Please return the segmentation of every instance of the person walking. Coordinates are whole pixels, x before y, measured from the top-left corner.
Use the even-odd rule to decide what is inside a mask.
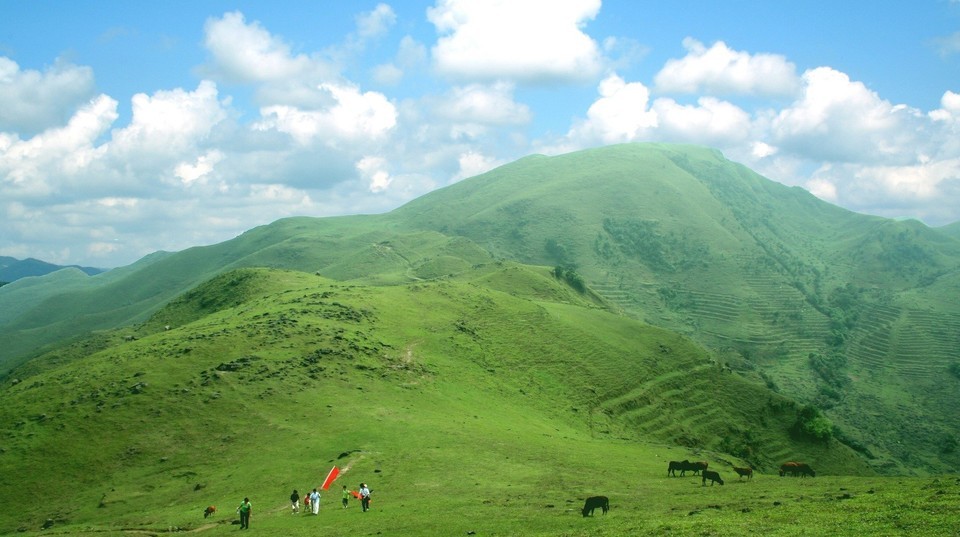
[[[237,511],[240,516],[240,529],[249,529],[249,523],[252,510],[252,505],[250,502],[249,498],[245,497],[240,505],[237,510]]]
[[[371,492],[365,483],[361,483],[359,492],[360,496],[362,511],[365,512],[369,510],[370,498]]]
[[[292,512],[295,514],[299,512],[299,506],[300,500],[298,490],[294,489],[290,497]]]
[[[318,515],[320,507],[320,494],[316,488],[314,488],[310,495],[310,502],[312,510],[313,515]]]
[[[352,494],[351,494],[346,485],[343,485],[342,490],[342,508],[348,508],[349,500]]]

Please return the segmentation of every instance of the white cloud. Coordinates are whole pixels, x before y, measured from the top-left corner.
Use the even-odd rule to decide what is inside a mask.
[[[9,58],[0,56],[0,131],[34,134],[48,128],[63,124],[77,108],[94,95],[94,78],[92,70],[88,67],[74,66],[58,60],[54,65],[43,72],[32,70],[21,70],[18,64]]]
[[[763,95],[790,95],[795,93],[800,86],[794,65],[780,55],[770,54],[751,54],[730,49],[724,42],[718,41],[708,48],[698,41],[688,37],[682,42],[688,53],[683,59],[670,59],[655,77],[655,86],[658,91],[690,93]]]
[[[460,180],[479,175],[504,164],[504,163],[493,157],[487,156],[475,151],[469,151],[460,155],[458,159],[459,171],[454,177],[451,182],[460,181]]]
[[[600,0],[526,0],[518,2],[511,0],[438,0],[437,4],[428,10],[427,15],[441,36],[431,52],[438,72],[452,77],[473,80],[506,80],[535,83],[539,82],[589,79],[600,71],[603,61],[597,43],[581,29],[584,24],[596,17],[600,7]]]
[[[167,91],[159,91],[150,96],[140,93],[132,97],[132,120],[128,126],[113,133],[112,151],[126,155],[133,153],[144,153],[168,155],[175,157],[194,148],[199,142],[209,136],[214,127],[228,116],[218,99],[218,92],[215,84],[209,81],[202,81],[194,91],[189,92],[179,88]]]
[[[695,105],[682,105],[671,99],[662,98],[655,101],[652,110],[658,119],[658,138],[666,140],[678,140],[721,148],[741,144],[750,136],[751,126],[751,116],[742,109],[730,103],[711,97],[701,97]]]
[[[369,191],[375,193],[382,192],[388,189],[392,180],[389,173],[386,168],[387,164],[386,160],[382,157],[366,156],[359,161],[356,166],[361,175],[368,184]]]
[[[303,76],[317,67],[309,57],[303,54],[293,55],[289,46],[281,40],[273,36],[256,22],[247,24],[243,14],[239,12],[225,13],[222,18],[212,18],[206,22],[204,43],[214,60],[213,70],[220,76],[229,81],[242,83],[276,81]]]
[[[280,105],[265,107],[261,110],[262,120],[254,126],[262,130],[273,129],[290,134],[298,143],[307,144],[319,137],[329,142],[334,142],[338,140],[357,141],[381,138],[396,126],[397,112],[395,107],[381,92],[361,92],[357,87],[345,85],[323,84],[318,88],[329,93],[335,104],[327,109],[319,110],[303,110],[293,107]]]
[[[885,161],[889,163],[909,161],[915,159],[916,140],[914,134],[919,113],[906,107],[893,105],[882,99],[859,82],[851,81],[847,75],[827,67],[820,67],[803,73],[803,90],[800,99],[778,113],[771,126],[773,139],[780,148],[801,154],[808,158],[831,162],[874,162]]]
[[[437,107],[437,111],[440,116],[453,121],[489,125],[515,125],[528,123],[531,119],[531,113],[529,107],[513,100],[513,85],[505,82],[499,82],[491,85],[473,84],[453,88],[448,95]]]
[[[364,13],[357,17],[357,32],[361,38],[369,38],[378,37],[386,33],[391,26],[396,23],[396,15],[392,8],[387,4],[379,3],[372,11]]]
[[[189,184],[194,182],[211,174],[217,164],[224,159],[224,154],[218,150],[211,150],[206,153],[198,157],[194,163],[183,162],[177,165],[174,171],[174,175],[178,177],[184,184]]]
[[[106,96],[102,95],[80,108],[64,127],[49,129],[26,140],[8,136],[4,137],[2,143],[4,149],[0,156],[0,182],[6,197],[33,197],[53,195],[59,191],[58,183],[82,171],[103,154],[103,148],[95,146],[97,141],[117,118],[117,102]]]
[[[589,107],[586,120],[574,126],[567,136],[579,145],[591,145],[595,143],[619,143],[643,139],[659,126],[657,113],[648,108],[650,95],[648,88],[640,82],[627,83],[618,75],[610,75],[599,84],[600,98]]]

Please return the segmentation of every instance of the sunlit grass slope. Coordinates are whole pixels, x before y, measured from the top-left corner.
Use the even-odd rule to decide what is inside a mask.
[[[956,333],[960,333],[960,245],[952,225],[934,230],[914,221],[898,221],[857,214],[825,203],[804,190],[769,181],[709,148],[667,144],[625,144],[554,156],[532,156],[436,191],[385,215],[287,219],[253,229],[225,243],[148,257],[136,264],[80,281],[61,275],[0,287],[0,373],[71,338],[82,337],[89,350],[111,344],[107,335],[89,338],[90,333],[143,322],[175,298],[215,275],[240,267],[265,267],[295,270],[362,285],[402,285],[445,278],[475,278],[475,285],[513,293],[513,274],[475,275],[474,268],[497,260],[575,269],[594,303],[681,335],[709,349],[718,371],[732,370],[802,404],[815,407],[838,426],[833,435],[856,448],[875,471],[894,474],[950,472],[960,464],[960,401],[953,395],[960,386]],[[713,370],[694,363],[693,373],[665,368],[657,382],[598,393],[590,414],[611,416],[639,431],[654,430],[670,442],[698,443],[715,410],[707,397],[677,410],[679,418],[659,416],[647,403],[677,390],[706,389]],[[749,453],[753,433],[734,431],[724,445],[728,451]],[[42,360],[60,364],[70,359],[61,352]],[[528,317],[526,326],[536,331],[542,318]],[[555,301],[548,288],[543,300]]]
[[[772,500],[833,493],[797,480],[777,481],[769,477],[783,459],[809,460],[823,476],[869,472],[845,445],[791,442],[787,430],[797,411],[793,403],[716,365],[701,347],[675,334],[610,313],[553,278],[548,269],[493,262],[449,279],[387,287],[340,283],[304,272],[246,269],[228,272],[179,297],[146,323],[63,348],[19,371],[0,390],[0,503],[0,532],[35,531],[49,519],[55,531],[69,534],[202,528],[201,509],[212,503],[220,509],[210,534],[235,530],[225,523],[243,495],[256,504],[255,524],[278,535],[324,531],[342,535],[383,531],[398,535],[491,534],[617,534],[630,528],[700,528],[687,513],[722,506],[733,513],[734,505],[773,510]],[[327,492],[322,518],[305,520],[286,513],[286,499],[293,487],[303,492],[317,485],[333,464],[345,470],[339,484],[370,483],[375,492],[375,510],[364,519],[358,509],[335,511],[335,494]],[[767,475],[768,501],[746,494],[718,496],[748,490],[737,485],[700,489],[694,478],[665,478],[668,460],[707,460],[730,481],[730,466],[752,463]],[[583,521],[577,510],[584,496],[611,495],[615,510],[605,518]],[[37,501],[37,497],[67,489],[70,501]]]
[[[857,214],[820,201],[808,192],[770,181],[706,148],[660,144],[626,144],[555,156],[532,156],[425,196],[391,213],[410,228],[427,228],[465,236],[501,256],[527,263],[574,266],[593,290],[631,315],[684,334],[719,352],[722,360],[741,372],[760,374],[772,388],[818,407],[842,426],[846,439],[857,446],[878,470],[888,472],[947,472],[960,464],[957,431],[960,426],[960,404],[948,395],[960,388],[955,334],[960,330],[960,242],[950,237],[950,226],[935,231],[915,221],[896,221]]]

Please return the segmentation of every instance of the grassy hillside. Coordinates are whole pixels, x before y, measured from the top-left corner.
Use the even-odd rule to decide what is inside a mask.
[[[211,503],[222,509],[212,533],[232,529],[222,524],[245,494],[258,506],[255,523],[294,535],[324,529],[346,533],[385,531],[405,535],[447,534],[450,529],[488,534],[616,534],[632,527],[702,528],[687,512],[734,508],[741,505],[764,512],[776,508],[739,485],[701,489],[695,478],[666,478],[667,460],[707,460],[732,481],[731,465],[752,464],[765,475],[757,480],[771,500],[834,494],[835,486],[875,487],[874,482],[824,476],[870,473],[860,458],[843,444],[797,440],[789,431],[800,410],[793,402],[719,366],[701,347],[678,335],[610,313],[553,277],[548,269],[492,262],[446,280],[385,287],[340,283],[304,272],[246,269],[224,273],[173,301],[146,323],[69,346],[19,369],[0,390],[0,502],[0,532],[37,529],[49,519],[58,531],[74,534],[203,527],[202,508]],[[292,517],[284,509],[291,488],[312,489],[334,463],[346,469],[342,483],[369,482],[376,493],[375,510],[364,522],[333,510],[334,494],[328,493],[321,522]],[[614,498],[615,510],[606,519],[583,521],[576,511],[583,496],[604,492]],[[818,469],[817,483],[770,477],[783,459],[807,460]],[[39,502],[25,491],[59,491],[69,483],[70,502]],[[443,502],[442,514],[420,507]],[[709,521],[721,528],[740,521]]]
[[[390,215],[409,226],[463,235],[501,256],[523,262],[575,267],[588,285],[628,314],[684,334],[717,351],[726,363],[746,374],[753,372],[775,389],[816,406],[845,428],[847,439],[884,472],[949,471],[960,462],[953,435],[960,425],[960,408],[948,397],[957,387],[956,333],[960,332],[960,305],[954,299],[960,286],[960,242],[914,221],[900,222],[856,214],[822,202],[805,191],[770,181],[708,149],[675,145],[633,144],[595,149],[553,157],[532,156],[415,200]]]
[[[859,215],[822,202],[805,191],[770,181],[706,148],[663,144],[628,144],[551,157],[532,156],[430,194],[385,215],[317,219],[293,218],[258,227],[226,243],[163,255],[83,281],[50,276],[0,287],[0,369],[5,371],[69,339],[170,315],[165,305],[213,276],[238,267],[266,267],[296,270],[354,284],[390,286],[462,277],[496,260],[562,268],[604,307],[694,341],[709,352],[714,366],[691,365],[697,374],[689,378],[673,363],[652,386],[607,385],[619,375],[600,377],[589,413],[641,431],[656,431],[663,440],[687,446],[705,441],[699,433],[712,412],[736,412],[713,407],[709,396],[663,416],[650,409],[660,395],[693,384],[704,390],[713,380],[704,373],[732,372],[807,408],[811,421],[855,449],[878,472],[894,474],[948,473],[960,465],[960,404],[953,395],[960,384],[960,366],[956,354],[960,329],[960,243],[947,227],[934,230],[917,223]],[[750,434],[724,427],[724,451],[751,454]],[[512,294],[516,275],[493,274],[475,285]],[[82,340],[92,349],[109,344],[109,335]],[[53,353],[42,357],[42,362],[65,363]],[[543,319],[533,317],[527,324],[534,331]],[[167,317],[159,326],[181,324]],[[743,403],[728,393],[730,404]]]
[[[213,246],[192,248],[175,254],[155,254],[132,265],[90,278],[66,270],[40,278],[25,279],[0,289],[0,337],[7,342],[0,360],[0,368],[6,370],[36,355],[37,349],[97,330],[143,321],[170,300],[214,275],[232,268],[254,266],[321,272],[329,277],[387,284],[433,277],[469,268],[473,264],[490,260],[489,255],[463,238],[449,237],[429,231],[398,234],[383,230],[385,225],[380,217],[346,217],[329,219],[293,218],[253,229],[234,239]]]

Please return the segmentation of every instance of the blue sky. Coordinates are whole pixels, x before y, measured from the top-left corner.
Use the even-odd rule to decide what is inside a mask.
[[[126,265],[149,253],[218,242],[281,217],[385,212],[423,194],[532,153],[555,154],[612,143],[652,141],[705,144],[777,181],[804,187],[825,200],[856,211],[890,217],[915,217],[934,227],[960,220],[960,0],[897,2],[610,1],[588,0],[452,0],[387,2],[47,1],[0,1],[0,255],[106,267]]]

